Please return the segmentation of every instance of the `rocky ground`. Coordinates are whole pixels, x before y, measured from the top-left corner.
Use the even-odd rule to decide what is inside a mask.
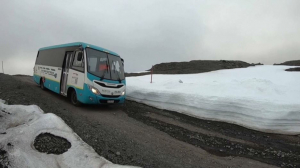
[[[71,105],[66,98],[49,91],[42,91],[37,85],[33,83],[31,77],[23,76],[12,76],[0,74],[0,99],[4,99],[10,104],[35,104],[39,106],[46,112],[54,113],[60,117],[87,143],[94,148],[97,153],[102,156],[115,163],[133,165],[145,167],[192,167],[271,167],[275,166],[282,167],[300,167],[300,137],[283,135],[269,134],[251,130],[236,125],[219,122],[196,119],[191,117],[170,111],[162,110],[151,107],[141,104],[129,101],[123,106],[115,107],[84,106],[78,108]],[[2,162],[1,159],[6,158],[6,152],[0,152],[0,167],[9,161]],[[45,145],[50,139],[46,136],[37,139]]]
[[[296,136],[287,136],[272,134],[268,134],[247,129],[243,127],[221,122],[210,121],[198,119],[181,114],[169,111],[157,109],[152,107],[134,102],[130,102],[124,106],[124,110],[132,117],[156,128],[166,133],[175,138],[195,146],[203,148],[208,152],[220,156],[240,156],[249,158],[281,167],[300,167],[300,138]],[[191,125],[196,128],[200,128],[206,131],[200,132],[195,130],[173,124],[173,120],[178,120],[183,123]],[[210,135],[203,133],[208,131]],[[224,138],[224,136],[231,137],[229,138]],[[146,111],[144,113],[140,111]]]

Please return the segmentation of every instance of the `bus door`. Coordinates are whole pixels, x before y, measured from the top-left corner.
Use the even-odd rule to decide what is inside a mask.
[[[72,63],[72,56],[74,52],[66,52],[66,54],[64,62],[62,75],[61,82],[61,94],[65,96],[67,95],[67,82],[69,71],[69,69]]]

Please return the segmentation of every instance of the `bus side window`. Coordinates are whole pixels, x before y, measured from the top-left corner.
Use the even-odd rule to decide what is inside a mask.
[[[82,51],[76,51],[73,61],[72,68],[76,70],[83,71],[84,71],[84,59]],[[81,59],[79,55],[80,55],[79,53],[81,53],[82,57],[81,55]]]

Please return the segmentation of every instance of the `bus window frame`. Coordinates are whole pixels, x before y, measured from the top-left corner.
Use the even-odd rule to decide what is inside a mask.
[[[73,63],[75,58],[75,54],[77,51],[81,51],[83,54],[83,60],[84,58],[85,60],[84,52],[82,50],[76,49],[78,50],[73,51],[71,64],[72,66],[68,69],[72,69],[72,70],[80,72],[85,73],[85,66],[86,68],[85,62],[87,61],[84,60],[84,64],[83,71],[82,71],[78,69],[74,69],[73,67]]]
[[[118,81],[120,80],[115,80],[111,79],[111,71],[110,74],[110,79],[104,78],[102,78],[95,74],[90,72],[87,67],[87,73],[89,73],[99,78],[101,79],[99,80],[107,79],[105,80]],[[108,54],[110,54],[114,56],[119,57],[121,60],[121,57],[114,54],[105,52],[103,51],[88,47],[86,47],[85,50],[88,48],[94,50],[105,53],[108,60]],[[87,51],[86,53],[86,65],[88,66],[89,65],[88,62]],[[125,80],[125,71],[123,72],[124,74],[124,79],[121,79],[121,81]]]

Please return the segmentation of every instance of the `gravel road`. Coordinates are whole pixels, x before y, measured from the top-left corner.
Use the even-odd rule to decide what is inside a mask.
[[[209,121],[197,119],[173,112],[158,109],[144,105],[129,101],[123,106],[112,106],[108,107],[94,106],[89,106],[75,107],[64,97],[48,91],[43,91],[33,82],[32,77],[26,76],[12,76],[0,74],[0,99],[4,99],[10,104],[35,104],[41,107],[47,113],[53,113],[59,116],[87,143],[94,148],[98,154],[117,164],[141,166],[147,168],[161,167],[162,168],[181,168],[186,167],[190,168],[203,167],[243,167],[247,168],[258,167],[300,167],[300,137],[283,135],[269,134],[254,131],[238,126],[226,123]]]

